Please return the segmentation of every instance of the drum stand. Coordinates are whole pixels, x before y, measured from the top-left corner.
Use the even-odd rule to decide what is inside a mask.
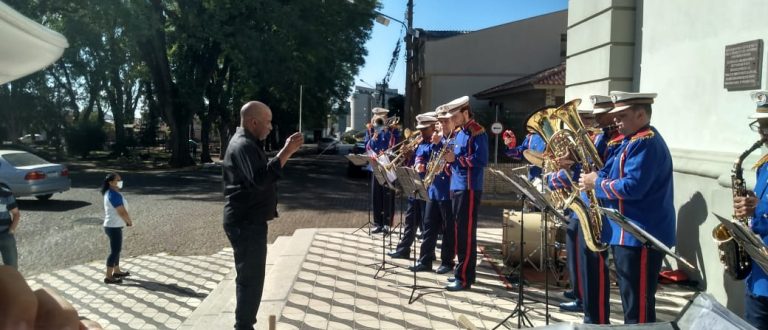
[[[523,275],[524,255],[523,250],[524,234],[524,226],[525,206],[526,198],[524,193],[521,198],[523,207],[521,210],[520,225],[521,228],[520,233],[520,261],[518,267],[518,300],[517,305],[513,311],[503,320],[493,328],[494,330],[505,324],[511,318],[517,317],[517,328],[521,328],[521,325],[527,327],[533,327],[533,325],[527,314],[528,310],[524,305],[524,295],[523,286],[524,280]]]

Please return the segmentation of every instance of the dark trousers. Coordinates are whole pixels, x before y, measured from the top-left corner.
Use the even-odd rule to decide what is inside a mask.
[[[579,230],[579,257],[581,266],[580,273],[583,291],[582,299],[584,307],[584,324],[610,324],[610,285],[608,261],[608,250],[600,252],[592,252],[586,245],[586,241],[583,231]],[[654,282],[657,276],[651,278]]]
[[[104,227],[104,230],[109,239],[110,249],[110,253],[107,258],[106,265],[108,267],[114,267],[119,265],[119,259],[121,251],[122,245],[123,236],[122,231],[122,227]]]
[[[372,204],[374,225],[377,227],[381,227],[385,225],[390,226],[392,225],[395,203],[395,199],[394,192],[377,181],[373,175],[371,175],[372,180],[373,198]]]
[[[438,201],[434,200],[428,200],[426,204],[423,238],[420,254],[419,263],[430,266],[434,260],[434,253],[438,236],[442,232],[441,255],[441,265],[451,268],[454,264],[453,260],[455,256],[455,246],[454,237],[455,223],[452,214],[452,209],[451,200]]]
[[[7,231],[0,234],[0,253],[2,256],[3,265],[11,266],[18,269],[18,256],[16,240],[14,235]]]
[[[747,292],[746,295],[744,319],[751,325],[760,330],[768,330],[768,297],[762,296],[756,296]]]
[[[405,213],[405,223],[403,235],[396,249],[397,253],[406,255],[410,253],[410,249],[414,242],[417,230],[421,227],[425,205],[425,201],[416,199],[408,198],[408,207]]]
[[[583,268],[580,258],[580,228],[578,219],[572,217],[566,228],[566,251],[570,285],[573,291],[577,301],[582,300],[584,287],[582,285],[580,268]]]
[[[256,321],[256,317],[261,300],[263,290],[266,264],[268,226],[266,221],[255,221],[251,223],[224,223],[224,230],[233,248],[236,273],[236,290],[235,329],[252,329]]]
[[[456,250],[458,261],[454,274],[457,282],[461,282],[465,286],[474,283],[476,276],[477,244],[476,238],[478,209],[481,199],[482,191],[466,190],[458,190],[453,191],[452,202],[454,217],[456,220]]]
[[[658,275],[661,268],[664,253],[651,248],[613,245],[612,248],[624,314],[624,324],[651,323],[656,321],[655,304],[655,296],[658,280]]]

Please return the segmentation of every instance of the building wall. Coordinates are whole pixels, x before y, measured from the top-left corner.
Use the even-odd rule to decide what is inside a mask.
[[[636,1],[630,1],[608,0],[570,0],[569,5],[567,79],[566,99],[617,90],[655,92],[659,94],[654,105],[652,125],[656,126],[672,151],[674,167],[675,204],[677,211],[678,252],[696,265],[699,271],[684,270],[693,278],[701,282],[700,288],[712,294],[721,302],[739,315],[743,313],[744,283],[732,281],[725,277],[710,233],[717,223],[711,212],[727,216],[732,213],[730,171],[734,160],[759,137],[747,128],[749,114],[756,108],[749,97],[749,91],[727,91],[724,87],[724,46],[757,39],[768,41],[768,24],[764,24],[768,3],[758,0],[727,2],[716,0],[700,0],[693,5],[686,1]],[[751,188],[755,174],[750,168],[762,152],[756,152],[745,163],[745,175]],[[767,52],[763,49],[762,89],[768,88]],[[676,263],[667,257],[669,265],[676,268]]]
[[[371,110],[375,107],[381,107],[380,88],[376,89],[359,86],[355,86],[355,91],[349,99],[350,105],[350,112],[345,122],[346,122],[345,131],[356,130],[363,130],[372,116]],[[386,89],[385,102],[388,102],[389,98],[398,95],[398,89]]]
[[[565,33],[567,14],[566,10],[552,13],[489,28],[448,38],[426,42],[424,49],[424,73],[421,100],[422,112],[431,111],[437,106],[463,95],[470,95],[499,84],[510,81],[561,63],[561,35]],[[489,109],[488,101],[479,102],[472,100],[472,106],[477,110]]]

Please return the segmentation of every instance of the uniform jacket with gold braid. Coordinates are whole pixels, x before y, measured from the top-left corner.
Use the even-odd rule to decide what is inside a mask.
[[[764,244],[768,244],[768,155],[760,159],[755,166],[757,169],[757,179],[754,191],[756,196],[759,200],[750,224],[751,229],[760,236]],[[750,275],[746,278],[747,291],[751,294],[764,297],[768,297],[768,275],[763,271],[761,267],[753,265]]]
[[[451,164],[451,173],[452,171],[450,190],[470,190],[483,191],[484,168],[488,165],[488,137],[484,128],[472,119],[462,127],[458,128],[454,142],[454,152],[456,156],[456,160]]]
[[[594,140],[595,145],[598,153],[602,158],[604,164],[611,155],[616,151],[623,141],[624,136],[614,129],[610,130],[603,128],[603,132],[597,135]]]
[[[674,246],[676,242],[675,213],[673,202],[673,172],[671,155],[665,142],[656,129],[647,125],[634,134],[624,137],[622,143],[606,162],[605,167],[599,171],[595,186],[596,196],[601,199],[603,206],[617,209],[641,228],[669,247]],[[603,235],[610,245],[641,246],[640,241],[611,221],[611,231]]]

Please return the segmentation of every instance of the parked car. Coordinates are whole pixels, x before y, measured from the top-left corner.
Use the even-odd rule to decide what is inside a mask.
[[[336,154],[338,151],[338,145],[339,141],[335,139],[328,137],[320,138],[317,144],[317,152],[325,154]]]
[[[51,163],[36,155],[25,151],[15,150],[0,150],[0,185],[7,187],[12,191],[15,197],[33,196],[40,200],[48,200],[56,193],[63,192],[69,190],[71,186],[71,182],[68,169],[64,165]]]

